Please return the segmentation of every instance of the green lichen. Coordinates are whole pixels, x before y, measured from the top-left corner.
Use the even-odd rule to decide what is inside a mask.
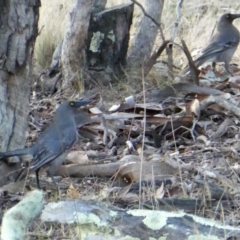
[[[216,236],[210,235],[205,236],[200,234],[198,235],[192,235],[187,238],[189,240],[218,240],[220,239]]]
[[[108,34],[107,37],[109,39],[113,42],[115,42],[116,38],[112,29]]]
[[[89,49],[93,52],[98,52],[99,50],[100,45],[102,41],[104,38],[104,34],[98,31],[98,32],[93,33],[93,36],[91,40],[90,47]]]

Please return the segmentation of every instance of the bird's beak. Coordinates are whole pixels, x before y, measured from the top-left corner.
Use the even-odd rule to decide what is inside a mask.
[[[75,101],[76,107],[79,107],[84,106],[92,102],[93,101],[89,100],[85,99],[86,100],[79,100]]]
[[[231,14],[232,19],[240,18],[240,14]]]

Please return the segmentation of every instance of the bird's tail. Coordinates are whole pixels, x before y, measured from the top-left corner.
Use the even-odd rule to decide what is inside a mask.
[[[194,63],[196,67],[197,68],[207,61],[208,60],[204,57],[201,56],[195,60],[194,59]],[[188,64],[180,73],[180,75],[185,75],[189,74],[190,69]]]
[[[21,149],[5,152],[0,152],[0,159],[4,159],[15,156],[24,156],[22,157],[29,159],[27,158],[31,158],[33,157],[32,152],[32,148],[27,148],[25,149]]]
[[[197,68],[200,66],[204,63],[208,61],[209,60],[209,56],[201,56],[195,60],[194,63]]]

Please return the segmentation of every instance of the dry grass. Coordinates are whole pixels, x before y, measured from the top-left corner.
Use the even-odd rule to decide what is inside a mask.
[[[183,4],[181,20],[177,37],[175,39],[175,43],[180,43],[180,38],[184,39],[194,58],[205,45],[213,32],[218,17],[225,12],[231,12],[233,13],[240,12],[240,3],[236,0],[231,1],[229,0],[224,1],[218,0],[213,2],[196,0],[194,2],[185,1]],[[52,55],[55,48],[62,38],[68,22],[68,15],[74,1],[60,0],[57,2],[43,0],[41,9],[40,10],[39,29],[43,28],[40,35],[37,39],[35,47],[35,54],[36,70],[41,70],[50,66]],[[114,84],[107,88],[102,89],[104,100],[108,102],[124,100],[126,96],[134,95],[142,91],[142,86],[141,69],[132,69],[127,71],[127,79],[116,79]],[[168,72],[166,64],[156,64],[148,76],[146,89],[156,88],[161,88],[172,83],[172,78]],[[164,7],[161,20],[163,30],[166,39],[170,39],[176,19],[176,10],[177,0],[164,1]],[[173,53],[174,65],[181,69],[185,66],[187,62],[186,58],[179,47],[174,46]],[[123,3],[132,2],[129,0],[108,0],[107,7]],[[240,59],[240,52],[238,48],[233,58],[233,62],[238,63]],[[155,49],[161,45],[162,41],[160,35],[158,34],[154,48]],[[240,30],[240,20],[238,19],[233,22]],[[160,59],[166,61],[165,51]],[[175,74],[179,71],[175,69]]]
[[[187,45],[193,56],[203,48],[206,44],[208,40],[211,36],[215,26],[218,17],[227,12],[234,13],[240,12],[240,5],[239,1],[235,0],[231,1],[230,0],[222,1],[223,0],[210,1],[202,0],[204,1],[197,0],[193,1],[184,1],[183,5],[182,14],[181,20],[179,28],[178,36],[175,40],[178,44],[181,37],[185,40]],[[168,38],[171,37],[173,27],[176,20],[176,16],[175,9],[177,1],[165,1],[162,16],[162,22],[165,36]],[[180,50],[176,46],[174,54],[174,64],[178,66],[182,66],[182,59],[186,64],[186,59]],[[239,63],[240,56],[240,52],[239,47],[232,60]],[[234,25],[236,25],[240,30],[240,20],[238,19],[234,21]]]
[[[56,47],[56,46],[54,43],[54,38],[47,29],[43,29],[41,36],[39,40],[37,40],[35,47],[35,59],[36,67],[39,69],[43,69],[47,68],[51,65],[51,61],[53,53]]]
[[[74,1],[73,0],[69,1],[70,0],[50,1],[42,0],[41,3],[39,23],[38,25],[41,32],[36,41],[35,48],[35,52],[34,56],[36,64],[37,69],[42,69],[50,66],[52,58],[52,55],[56,47],[63,38],[68,21],[68,14],[71,8]]]

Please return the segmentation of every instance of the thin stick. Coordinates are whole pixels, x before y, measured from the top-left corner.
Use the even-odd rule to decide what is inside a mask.
[[[144,70],[142,67],[142,77],[143,93],[144,93],[143,96],[144,107],[143,122],[143,128],[142,145],[140,158],[141,160],[140,169],[140,173],[139,190],[139,210],[141,206],[141,198],[142,186],[141,181],[142,183],[142,177],[143,163],[143,159],[144,155],[143,157],[144,145],[145,138],[146,126],[146,104],[145,106],[146,102],[145,89],[145,81],[144,74]]]

